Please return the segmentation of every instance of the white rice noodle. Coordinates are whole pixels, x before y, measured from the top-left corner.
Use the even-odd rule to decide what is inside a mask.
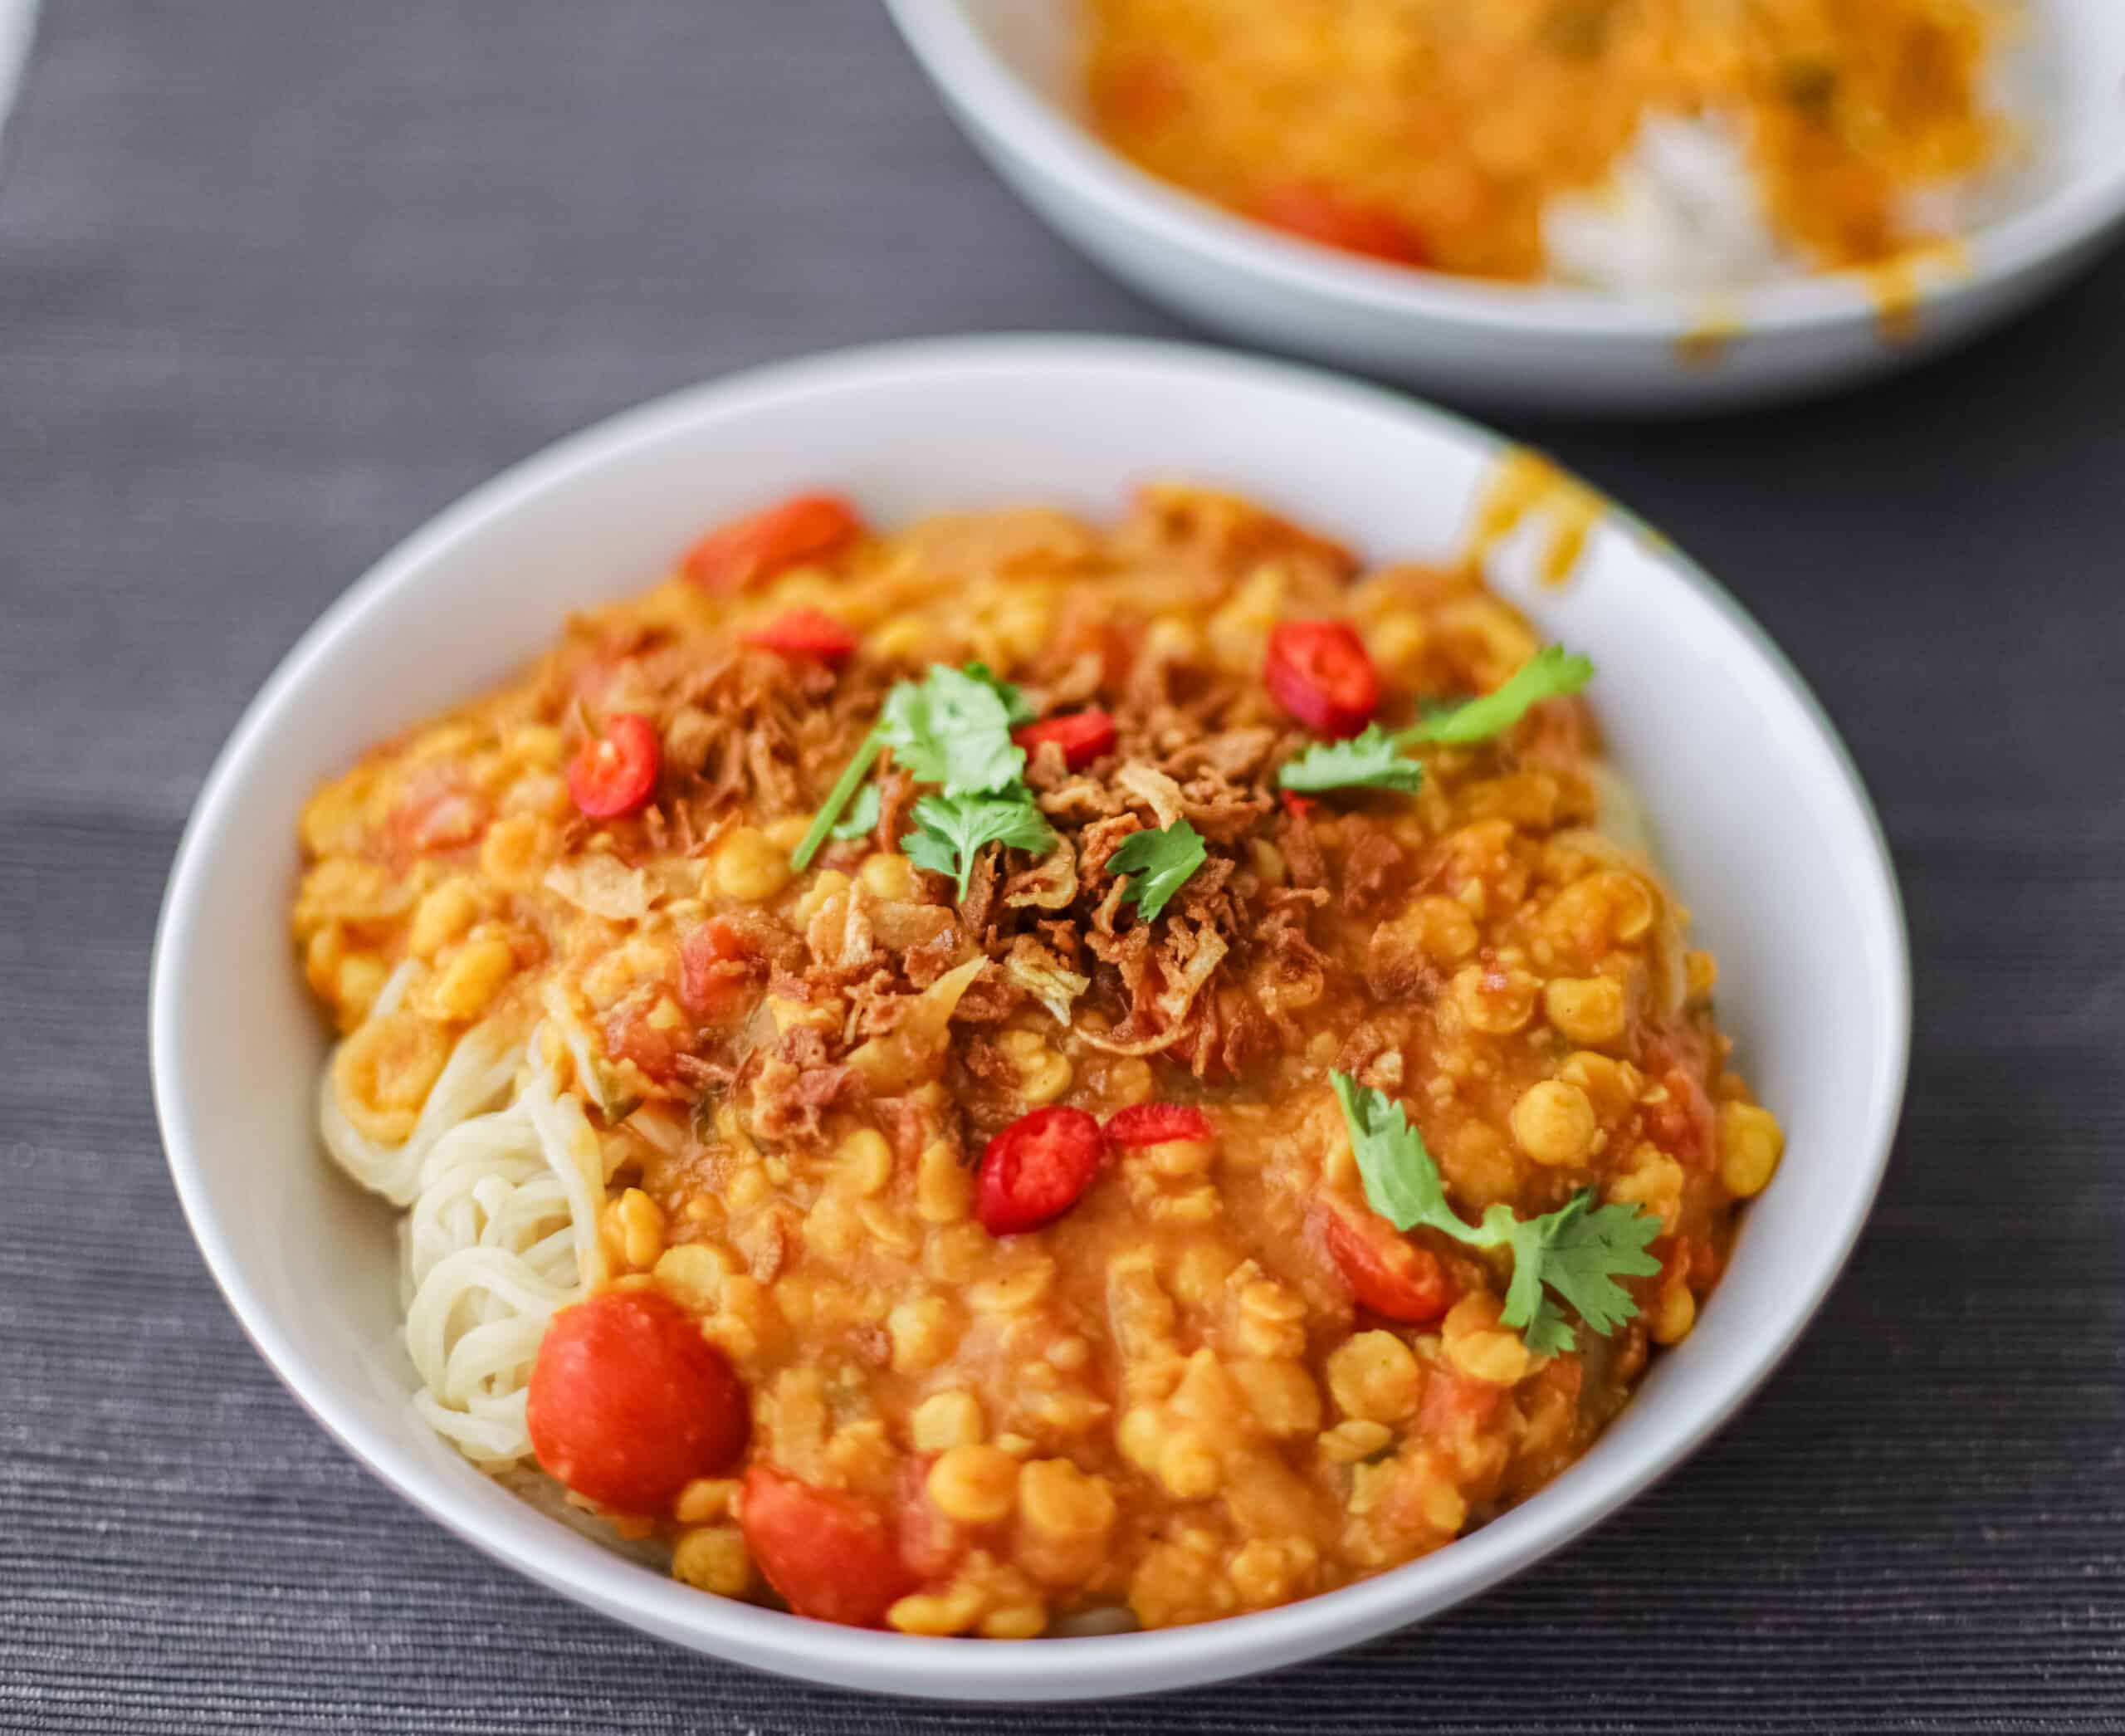
[[[386,1147],[355,1132],[339,1104],[329,1064],[320,1094],[320,1128],[327,1150],[358,1181],[408,1210],[402,1229],[407,1348],[420,1385],[412,1401],[419,1416],[473,1462],[490,1470],[517,1465],[531,1453],[525,1419],[527,1381],[550,1316],[584,1293],[605,1274],[598,1228],[607,1180],[603,1146],[574,1093],[557,1089],[535,1029],[528,1044],[510,1044],[493,1027],[480,1025],[460,1039],[404,1144]],[[403,991],[403,972],[388,985],[378,1010],[388,1012]]]
[[[424,1161],[439,1139],[462,1122],[496,1103],[507,1092],[520,1059],[520,1052],[487,1025],[476,1026],[459,1042],[432,1089],[410,1137],[402,1144],[392,1147],[370,1139],[354,1128],[339,1103],[331,1067],[328,1064],[320,1086],[320,1127],[326,1150],[354,1180],[401,1207],[410,1206],[418,1193]],[[410,960],[388,978],[371,1012],[372,1018],[390,1013],[403,997],[415,967]]]
[[[1716,292],[1794,275],[1801,268],[1779,242],[1769,222],[1739,128],[1723,116],[1648,115],[1607,184],[1593,193],[1552,198],[1542,213],[1542,239],[1551,271],[1559,281],[1626,296]]]

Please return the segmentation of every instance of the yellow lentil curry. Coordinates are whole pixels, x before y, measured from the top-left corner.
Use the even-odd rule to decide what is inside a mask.
[[[1110,527],[1038,509],[935,518],[879,534],[833,496],[805,496],[712,534],[647,595],[584,614],[521,678],[375,750],[308,804],[295,929],[309,981],[343,1032],[330,1088],[364,1139],[404,1142],[468,1031],[501,1032],[583,1103],[601,1169],[582,1291],[551,1318],[528,1372],[528,1434],[540,1464],[629,1536],[668,1541],[676,1575],[711,1591],[911,1633],[1028,1636],[1104,1606],[1155,1627],[1286,1603],[1414,1559],[1535,1492],[1584,1450],[1625,1401],[1654,1347],[1683,1338],[1728,1257],[1738,1204],[1771,1181],[1783,1136],[1730,1068],[1712,1012],[1712,959],[1682,946],[1683,914],[1647,863],[1599,830],[1610,790],[1576,660],[1561,658],[1470,571],[1360,564],[1341,546],[1238,498],[1154,486]],[[1559,1287],[1531,1313],[1515,1276],[1595,1221],[1621,1238],[1605,1302]]]
[[[1738,123],[1774,234],[1816,269],[1863,267],[1943,237],[1914,231],[1908,213],[1911,196],[1986,169],[2001,155],[2004,128],[1983,87],[2005,13],[1996,0],[1092,0],[1089,90],[1093,125],[1106,139],[1148,171],[1234,210],[1335,247],[1449,272],[1525,281],[1545,275],[1541,213],[1552,198],[1600,188],[1648,116],[1717,115]]]

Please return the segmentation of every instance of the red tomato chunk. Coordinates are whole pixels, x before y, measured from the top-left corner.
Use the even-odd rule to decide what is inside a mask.
[[[653,1292],[607,1291],[557,1313],[544,1337],[528,1388],[526,1421],[534,1450],[541,1466],[569,1489],[618,1513],[661,1514],[689,1481],[725,1474],[740,1460],[750,1432],[750,1411],[745,1391],[725,1358],[679,1306]]]
[[[721,526],[697,542],[684,558],[681,570],[687,580],[712,592],[729,594],[755,588],[786,568],[804,561],[824,559],[843,550],[861,535],[862,523],[852,506],[840,496],[823,493],[799,495],[756,514]]]
[[[755,1465],[747,1472],[738,1494],[738,1516],[745,1545],[766,1580],[798,1615],[861,1626],[879,1626],[888,1607],[913,1587],[914,1577],[901,1558],[892,1528],[883,1515],[849,1494],[815,1487],[767,1466]]]
[[[1269,190],[1260,201],[1259,215],[1269,225],[1316,243],[1406,266],[1423,266],[1429,254],[1421,234],[1390,211],[1356,202],[1311,181],[1287,182]]]
[[[764,628],[745,635],[746,643],[791,657],[812,658],[837,665],[847,660],[857,648],[857,637],[845,624],[817,609],[801,608],[789,610]]]

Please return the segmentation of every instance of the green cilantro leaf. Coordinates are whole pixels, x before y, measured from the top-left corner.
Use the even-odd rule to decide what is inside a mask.
[[[1131,876],[1123,901],[1134,902],[1146,921],[1155,920],[1173,896],[1204,863],[1208,853],[1203,838],[1187,820],[1180,819],[1165,829],[1142,829],[1131,834],[1107,859],[1108,872]]]
[[[1413,792],[1421,786],[1424,772],[1421,764],[1401,753],[1397,740],[1375,724],[1349,741],[1315,744],[1282,768],[1278,781],[1282,787],[1298,791],[1317,791],[1349,787],[1374,787]]]
[[[837,839],[850,840],[860,838],[872,831],[877,826],[881,809],[879,787],[872,782],[863,785],[849,807],[846,819],[831,827],[829,834]]]
[[[911,814],[918,829],[901,838],[901,849],[917,866],[954,878],[960,898],[964,900],[976,856],[991,841],[1027,850],[1044,851],[1054,843],[1054,834],[1039,809],[1020,791],[1005,795],[924,795],[915,805]]]
[[[887,697],[877,730],[899,765],[921,782],[940,785],[947,796],[981,795],[1005,789],[1018,781],[1024,767],[1025,753],[1011,739],[1010,710],[991,682],[943,665],[933,665],[924,682],[900,683]]]
[[[1637,1313],[1636,1303],[1615,1279],[1618,1275],[1649,1275],[1659,1270],[1661,1263],[1646,1250],[1663,1227],[1658,1217],[1620,1203],[1594,1207],[1595,1191],[1590,1187],[1563,1207],[1522,1226],[1521,1235],[1532,1244],[1542,1283],[1578,1313],[1589,1328],[1605,1336]],[[1502,1318],[1507,1325],[1528,1324],[1529,1314],[1517,1315],[1509,1305]],[[1516,1240],[1516,1276],[1522,1255],[1520,1241]]]
[[[964,672],[968,677],[989,686],[1004,704],[1010,724],[1014,727],[1034,721],[1037,714],[1025,701],[1019,687],[997,677],[984,663],[975,661],[964,665]]]
[[[1390,734],[1375,723],[1351,741],[1315,744],[1282,769],[1278,783],[1292,790],[1314,792],[1342,788],[1370,787],[1413,792],[1422,785],[1423,766],[1401,751],[1418,743],[1465,746],[1485,740],[1513,726],[1538,702],[1579,692],[1595,672],[1591,661],[1551,645],[1539,651],[1494,692],[1453,706],[1426,706],[1418,723]]]
[[[1594,1190],[1585,1189],[1558,1210],[1530,1220],[1519,1219],[1504,1204],[1491,1205],[1478,1225],[1470,1225],[1452,1210],[1435,1162],[1401,1104],[1338,1072],[1331,1081],[1343,1112],[1369,1204],[1400,1231],[1428,1227],[1477,1248],[1507,1247],[1515,1264],[1500,1321],[1521,1331],[1530,1351],[1546,1356],[1572,1348],[1576,1338],[1559,1303],[1572,1308],[1588,1327],[1604,1336],[1637,1313],[1636,1303],[1616,1278],[1657,1273],[1660,1263],[1645,1250],[1661,1230],[1659,1218],[1616,1203],[1595,1208]]]
[[[1403,1106],[1375,1089],[1362,1088],[1351,1076],[1337,1071],[1331,1075],[1331,1084],[1344,1115],[1369,1203],[1398,1230],[1404,1232],[1451,1214],[1440,1175],[1418,1130],[1411,1125]]]
[[[1560,645],[1542,648],[1497,690],[1424,720],[1398,735],[1399,741],[1460,746],[1487,740],[1517,723],[1536,702],[1578,692],[1595,673],[1590,659],[1566,653]]]
[[[883,750],[891,746],[899,764],[922,782],[940,785],[948,796],[1009,790],[1019,784],[1025,753],[1011,739],[1011,727],[1030,715],[1016,688],[999,681],[981,663],[970,663],[963,671],[934,664],[923,681],[901,682],[888,695],[878,721],[841,775],[791,858],[794,869],[805,869],[829,835],[852,836],[833,830],[843,810],[855,797]]]

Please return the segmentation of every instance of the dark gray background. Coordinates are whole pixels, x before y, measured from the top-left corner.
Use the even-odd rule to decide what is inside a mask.
[[[21,1730],[986,1732],[998,1717],[804,1690],[667,1650],[512,1579],[397,1503],[301,1415],[242,1337],[193,1249],[164,1174],[144,1072],[146,956],[160,884],[198,781],[250,692],[321,606],[404,532],[499,466],[629,402],[748,363],[862,340],[995,328],[1175,329],[1054,242],[975,161],[865,0],[50,0],[0,164],[0,1729]],[[2013,330],[1917,378],[1809,408],[1688,428],[1523,426],[1705,559],[1785,644],[1844,728],[1882,809],[1908,894],[1919,997],[1909,1107],[1885,1194],[1848,1276],[1795,1357],[1726,1435],[1625,1517],[1523,1579],[1429,1627],[1251,1685],[1012,1722],[1034,1731],[2088,1731],[2125,1729],[2125,976],[2123,257]]]

